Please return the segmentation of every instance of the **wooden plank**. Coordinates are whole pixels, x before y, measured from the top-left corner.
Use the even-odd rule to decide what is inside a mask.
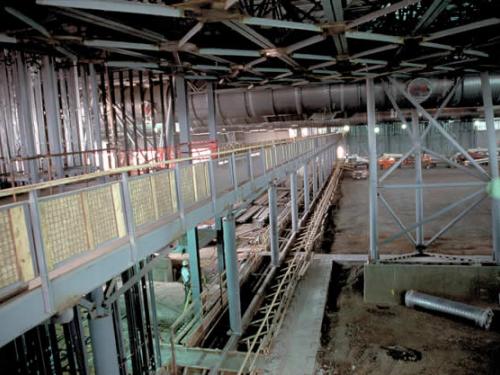
[[[20,279],[24,281],[29,281],[35,277],[34,272],[33,261],[30,249],[30,244],[26,222],[26,218],[25,211],[23,206],[17,206],[10,209],[9,213],[11,217],[13,237],[16,251],[16,256],[20,273]]]
[[[121,184],[117,183],[112,185],[112,193],[114,206],[115,210],[115,214],[118,232],[120,238],[127,235],[127,230],[125,222],[125,217],[122,202],[120,185]]]
[[[239,224],[243,224],[249,221],[253,216],[256,213],[262,209],[258,206],[250,206],[243,214],[236,218],[236,222]]]

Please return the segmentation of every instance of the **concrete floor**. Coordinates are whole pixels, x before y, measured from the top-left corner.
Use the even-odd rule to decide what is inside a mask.
[[[342,185],[342,197],[339,208],[334,217],[336,238],[331,249],[332,253],[367,253],[369,246],[369,213],[368,180],[354,180],[346,173]],[[486,198],[482,203],[442,236],[428,251],[449,254],[474,255],[491,253],[491,217],[490,202]],[[440,209],[479,189],[477,187],[467,188],[424,189],[424,215],[428,216]],[[415,222],[415,192],[409,189],[387,190],[383,193],[385,198],[393,208],[404,223],[408,226]],[[425,183],[479,181],[459,170],[442,167],[423,171],[423,178]],[[379,243],[401,230],[379,201]],[[467,203],[424,226],[424,236],[428,239],[465,207]],[[412,244],[403,236],[391,243],[380,245],[380,253],[402,253],[414,251]],[[414,183],[415,169],[407,169],[399,169],[384,182],[387,184]]]

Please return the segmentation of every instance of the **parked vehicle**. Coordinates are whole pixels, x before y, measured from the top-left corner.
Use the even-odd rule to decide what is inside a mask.
[[[431,157],[431,155],[424,153],[423,153],[421,157],[422,167],[427,169],[434,168],[437,166],[437,161]],[[415,159],[414,156],[410,156],[404,160],[402,164],[405,167],[414,167],[415,163]]]
[[[422,166],[427,169],[434,168],[437,166],[437,162],[430,156],[432,155],[427,154],[423,153],[425,154],[422,154]]]
[[[483,159],[487,159],[489,155],[488,150],[484,148],[476,148],[472,149],[468,149],[467,151],[473,159],[478,160]],[[456,153],[452,158],[452,160],[459,164],[466,165],[469,163],[469,162],[465,156],[461,153]]]
[[[402,158],[402,154],[392,154],[384,153],[378,160],[378,165],[381,170],[389,169],[393,165]]]
[[[368,164],[364,163],[360,163],[355,166],[353,171],[351,172],[351,176],[353,180],[367,179],[369,175],[368,168]]]

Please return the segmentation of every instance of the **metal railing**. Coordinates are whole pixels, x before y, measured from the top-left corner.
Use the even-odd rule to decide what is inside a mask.
[[[0,197],[16,198],[19,202],[0,206],[0,265],[0,297],[18,292],[27,286],[28,281],[40,277],[46,311],[52,311],[49,274],[84,256],[91,257],[96,250],[113,246],[116,241],[129,241],[134,254],[136,232],[145,232],[151,225],[185,217],[186,213],[202,204],[213,202],[223,193],[237,190],[239,186],[295,158],[320,149],[334,140],[335,135],[324,135],[215,153],[205,158],[185,158],[151,163],[140,166],[125,167],[2,190]],[[137,255],[132,255],[132,261],[137,261]]]

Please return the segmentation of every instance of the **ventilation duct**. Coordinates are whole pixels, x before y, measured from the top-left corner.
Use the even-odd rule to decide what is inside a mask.
[[[304,119],[315,113],[331,114],[337,112],[351,114],[366,111],[366,96],[365,83],[360,81],[359,83],[345,84],[314,85],[298,87],[266,87],[249,90],[245,89],[228,89],[216,91],[217,115],[217,122],[221,124],[239,124],[265,122],[268,116],[278,120],[280,116],[299,116]],[[415,96],[419,98],[425,108],[432,108],[438,106],[454,86],[456,81],[452,79],[436,79],[416,78],[418,79],[400,83]],[[482,106],[482,98],[480,80],[479,76],[467,76],[460,82],[447,107],[469,107]],[[205,93],[196,93],[191,95],[190,108],[193,125],[197,126],[206,125],[207,111],[207,99]],[[392,108],[391,104],[384,92],[382,83],[375,83],[375,94],[377,110],[386,111]],[[500,75],[490,75],[494,104],[500,104]],[[410,104],[397,90],[393,85],[388,84],[388,88],[402,109],[412,108]]]

